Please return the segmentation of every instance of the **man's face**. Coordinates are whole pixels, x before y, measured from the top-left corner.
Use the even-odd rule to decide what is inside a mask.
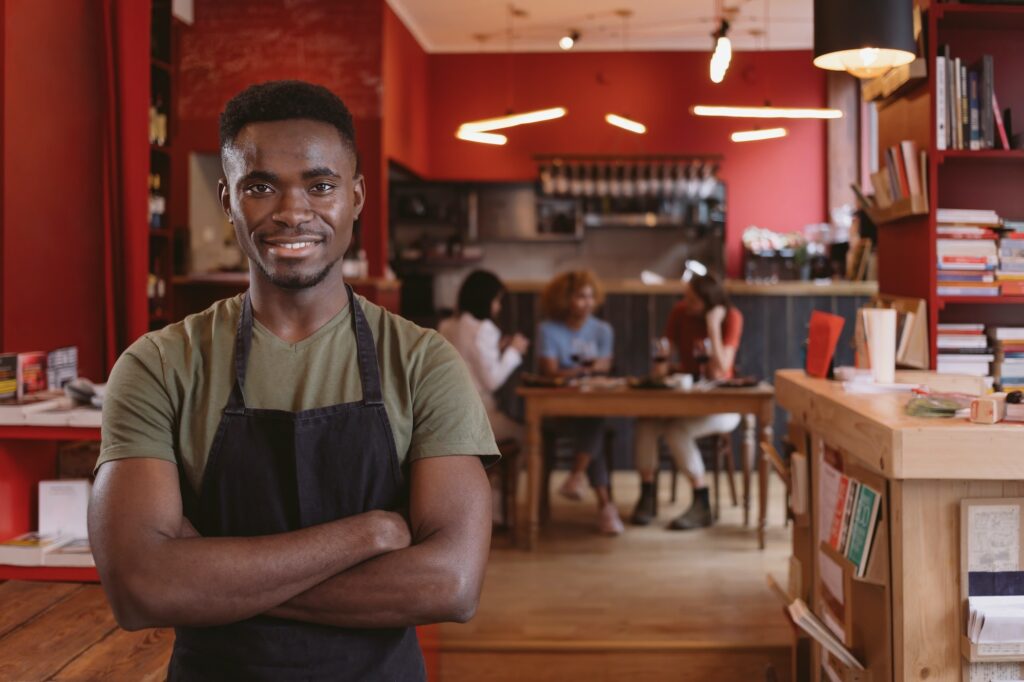
[[[231,145],[222,151],[224,174],[219,187],[222,206],[232,224],[241,249],[271,283],[282,288],[297,289],[312,287],[325,279],[347,250],[351,241],[353,222],[362,209],[365,197],[363,177],[355,174],[355,158],[336,128],[327,123],[304,119],[254,123],[245,126]]]

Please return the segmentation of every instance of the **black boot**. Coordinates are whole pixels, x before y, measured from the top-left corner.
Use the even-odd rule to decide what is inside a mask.
[[[694,499],[689,509],[669,524],[668,528],[672,530],[687,530],[712,526],[713,518],[709,500],[709,491],[707,487],[694,489]]]
[[[642,483],[641,497],[638,501],[631,518],[632,525],[647,526],[656,515],[655,508],[655,496],[653,483]]]

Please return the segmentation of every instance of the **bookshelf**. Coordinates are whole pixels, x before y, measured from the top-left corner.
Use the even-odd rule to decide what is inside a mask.
[[[175,133],[175,118],[173,114],[176,102],[175,33],[170,0],[153,0],[151,7],[150,115],[150,162],[149,173],[150,213],[147,221],[148,239],[147,263],[148,271],[147,293],[150,330],[157,329],[176,319],[173,307],[173,276],[177,268],[176,260],[178,221],[172,210],[172,193],[177,189],[171,186]]]
[[[933,0],[925,13],[926,52],[921,57],[927,66],[927,86],[899,92],[882,102],[878,110],[879,132],[878,141],[881,152],[902,140],[912,140],[928,154],[928,210],[919,215],[905,211],[879,223],[878,245],[879,285],[881,293],[922,298],[929,303],[929,354],[932,368],[936,361],[936,325],[940,322],[974,321],[989,324],[1008,318],[1007,311],[1024,305],[1024,297],[953,297],[937,295],[936,213],[938,208],[975,208],[994,209],[1003,217],[1024,217],[1024,149],[990,150],[937,149],[935,103],[937,85],[934,65],[941,45],[949,44],[952,53],[970,64],[985,54],[993,55],[995,70],[994,89],[1001,108],[1010,108],[1024,121],[1024,83],[1016,76],[1024,65],[1024,55],[1018,47],[1024,36],[1024,6],[1015,5],[938,3]],[[1014,311],[1019,319],[1024,312],[1024,308]]]

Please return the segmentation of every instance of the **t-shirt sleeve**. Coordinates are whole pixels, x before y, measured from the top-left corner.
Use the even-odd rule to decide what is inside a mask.
[[[538,345],[540,350],[539,356],[545,358],[553,358],[558,359],[560,355],[556,338],[553,327],[549,323],[545,322],[540,325],[538,331],[539,341]]]
[[[429,331],[410,364],[410,380],[412,395],[413,427],[407,461],[427,457],[457,455],[479,455],[486,466],[498,460],[498,451],[485,409],[473,384],[467,368],[455,349],[437,333]]]
[[[738,348],[741,342],[743,322],[742,315],[734,309],[730,309],[723,324],[722,342],[725,347]]]
[[[102,444],[96,468],[108,461],[137,457],[155,458],[175,462],[174,445],[175,411],[164,381],[163,366],[159,350],[151,340],[143,336],[122,354],[112,370],[105,391],[101,426]]]
[[[613,357],[614,351],[614,332],[613,327],[604,321],[599,328],[597,343],[597,347],[598,357],[603,358]]]

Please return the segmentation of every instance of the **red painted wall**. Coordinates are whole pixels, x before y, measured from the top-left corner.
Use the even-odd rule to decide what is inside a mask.
[[[383,69],[384,150],[386,158],[396,161],[419,175],[428,175],[430,155],[429,149],[430,141],[429,118],[431,110],[429,91],[430,66],[427,54],[391,8],[386,6],[384,12]]]
[[[87,0],[8,0],[3,3],[4,20],[3,89],[3,195],[0,256],[2,339],[0,345],[4,351],[48,350],[65,345],[78,345],[81,374],[100,380],[104,379],[103,326],[104,303],[103,232],[101,193],[102,149],[98,130],[102,129],[103,101],[101,25],[98,7]]]
[[[373,270],[381,272],[386,246],[386,192],[379,191],[379,177],[383,176],[382,164],[381,95],[384,0],[194,0],[194,24],[181,30],[178,100],[179,130],[175,145],[181,160],[177,167],[183,168],[189,151],[217,151],[217,119],[226,101],[250,84],[279,79],[300,79],[322,84],[340,96],[352,112],[356,125],[358,146],[371,195],[361,217],[364,242]],[[187,220],[187,197],[175,198],[176,214]],[[174,176],[178,186],[188,187],[179,173]]]
[[[431,178],[505,180],[534,179],[538,171],[531,155],[542,153],[615,154],[723,154],[721,175],[728,186],[727,259],[730,276],[740,276],[740,240],[743,229],[752,224],[777,230],[793,230],[826,217],[826,133],[824,123],[816,121],[786,121],[789,137],[778,140],[739,144],[729,141],[729,132],[756,127],[743,119],[710,119],[695,117],[688,111],[693,104],[775,105],[782,106],[825,106],[825,73],[813,67],[809,51],[736,53],[725,82],[717,86],[709,81],[707,53],[669,52],[531,54],[454,54],[429,56],[429,174]],[[453,134],[461,122],[504,114],[508,110],[522,111],[564,105],[570,112],[564,119],[508,130],[509,143],[502,147],[458,141]],[[640,136],[610,126],[602,120],[609,111],[646,123],[649,133]],[[765,122],[759,127],[773,127],[779,123]]]

